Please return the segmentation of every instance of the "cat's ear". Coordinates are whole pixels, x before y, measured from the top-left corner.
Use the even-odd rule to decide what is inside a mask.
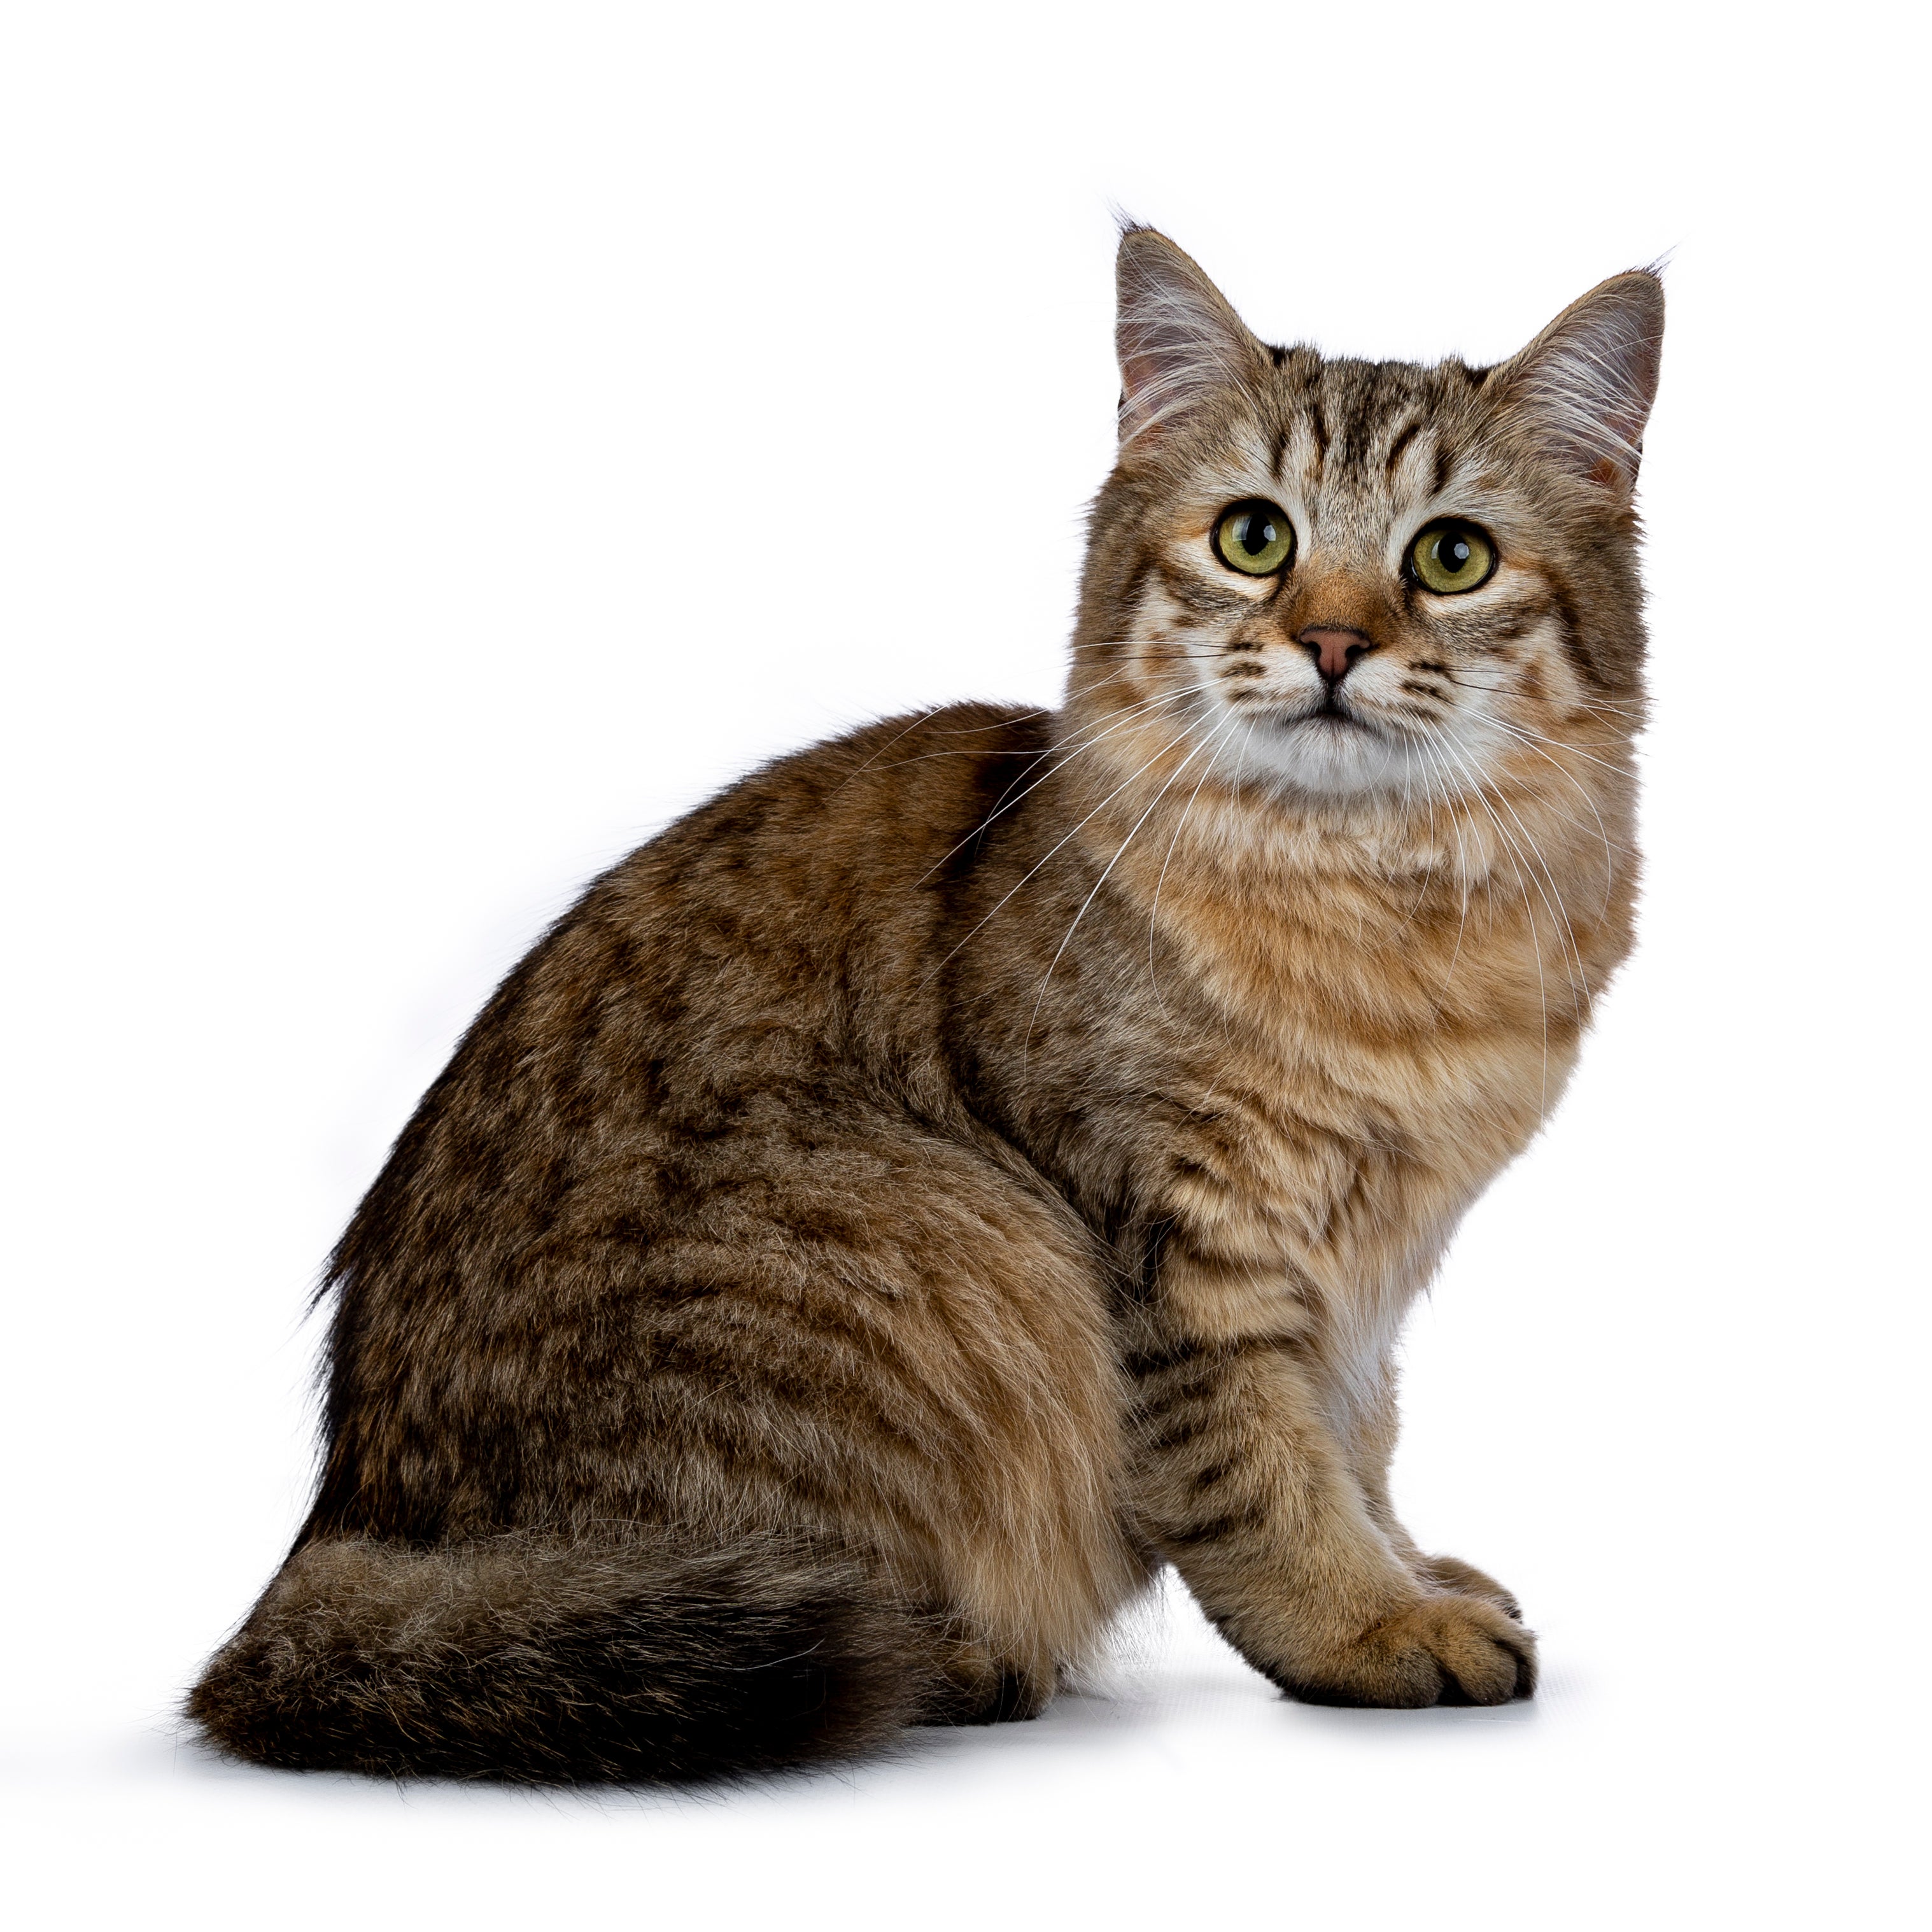
[[[1501,387],[1508,420],[1545,455],[1571,474],[1628,498],[1636,483],[1644,430],[1658,384],[1664,317],[1663,284],[1655,272],[1642,269],[1611,278],[1572,304],[1523,350],[1496,370],[1492,380]]]
[[[1120,441],[1124,448],[1138,439],[1156,437],[1163,426],[1189,413],[1214,392],[1239,384],[1268,365],[1268,354],[1198,265],[1168,238],[1151,228],[1129,227],[1122,236],[1117,259],[1117,346],[1122,384],[1119,418]]]

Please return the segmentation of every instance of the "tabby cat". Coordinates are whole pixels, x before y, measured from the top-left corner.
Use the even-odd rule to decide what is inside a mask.
[[[1634,734],[1644,704],[1634,480],[1658,370],[1663,298],[1649,272],[1606,280],[1501,365],[1378,364],[1264,346],[1173,243],[1134,227],[1118,252],[1119,458],[1095,502],[1065,703],[1054,714],[970,704],[877,724],[773,764],[695,811],[597,880],[500,986],[421,1104],[333,1256],[325,1470],[292,1554],[189,1698],[206,1737],[260,1764],[544,1782],[698,1780],[863,1754],[908,1726],[1028,1718],[1165,1564],[1246,1660],[1292,1697],[1355,1706],[1499,1702],[1532,1693],[1536,1646],[1508,1590],[1468,1563],[1419,1550],[1390,1506],[1396,1337],[1461,1215],[1538,1130],[1569,1075],[1592,999],[1631,944]]]

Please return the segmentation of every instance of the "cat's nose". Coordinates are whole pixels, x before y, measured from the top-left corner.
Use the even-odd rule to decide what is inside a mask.
[[[1297,640],[1310,652],[1322,676],[1331,687],[1340,683],[1360,657],[1374,648],[1374,641],[1362,632],[1352,627],[1318,626],[1304,628]]]

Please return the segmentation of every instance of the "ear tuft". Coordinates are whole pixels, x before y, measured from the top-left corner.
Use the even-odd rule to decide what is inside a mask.
[[[1129,226],[1123,232],[1117,260],[1117,346],[1122,381],[1119,436],[1123,448],[1139,438],[1156,436],[1165,424],[1191,412],[1209,393],[1239,384],[1266,364],[1266,352],[1198,265],[1164,236],[1150,228]]]
[[[1573,475],[1628,498],[1636,483],[1644,429],[1657,388],[1664,317],[1662,283],[1655,271],[1646,268],[1613,277],[1571,304],[1522,350],[1496,371],[1508,398],[1509,419],[1551,460]]]

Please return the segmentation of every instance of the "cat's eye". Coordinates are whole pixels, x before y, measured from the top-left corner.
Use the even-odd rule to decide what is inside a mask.
[[[1474,590],[1489,579],[1496,562],[1494,545],[1485,533],[1472,524],[1452,520],[1432,524],[1417,538],[1409,552],[1410,566],[1416,582],[1437,594],[1453,595]]]
[[[1260,577],[1274,574],[1286,568],[1293,556],[1295,543],[1294,526],[1279,506],[1263,500],[1247,500],[1225,510],[1216,523],[1213,540],[1216,555],[1225,566],[1244,574]]]

